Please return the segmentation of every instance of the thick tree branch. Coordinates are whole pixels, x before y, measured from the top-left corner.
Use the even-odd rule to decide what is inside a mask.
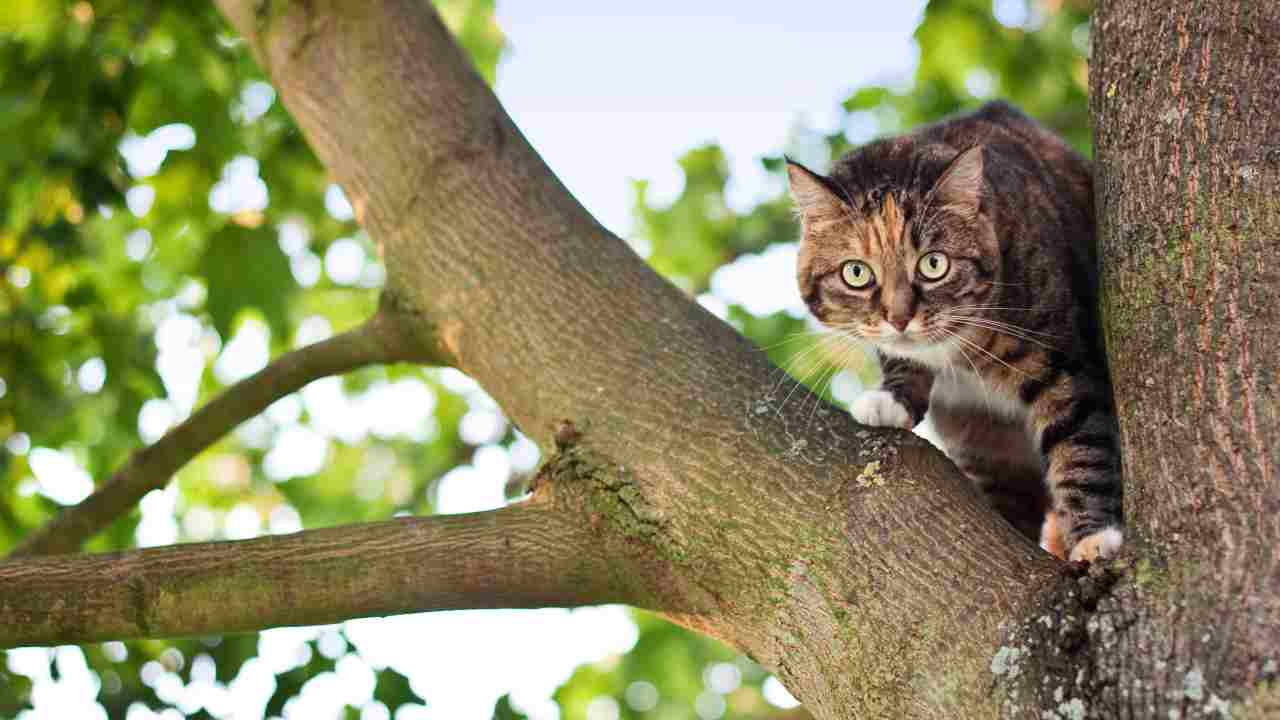
[[[115,554],[57,556],[0,561],[0,648],[121,638],[194,635],[257,630],[275,626],[332,623],[351,618],[430,610],[570,606],[633,601],[606,564],[595,535],[558,509],[532,502],[484,513],[410,518],[240,541],[180,545]]]
[[[384,301],[378,312],[368,322],[347,332],[285,354],[260,371],[230,387],[148,447],[136,451],[112,477],[81,503],[63,510],[56,518],[13,550],[12,557],[74,552],[89,538],[134,506],[148,491],[164,487],[178,469],[245,420],[258,414],[273,402],[322,377],[345,373],[372,364],[412,360],[441,364],[448,360],[431,342],[410,342],[408,328],[401,325],[391,302]]]
[[[462,369],[481,383],[521,429],[550,451],[557,426],[570,419],[581,432],[577,470],[551,484],[580,494],[618,570],[644,588],[640,594],[679,622],[726,639],[778,673],[818,717],[847,717],[852,707],[867,717],[975,717],[991,714],[990,661],[1000,643],[1002,621],[1026,611],[1057,566],[979,502],[967,483],[939,453],[907,433],[861,429],[844,414],[789,401],[763,353],[660,277],[585,212],[537,156],[466,59],[426,0],[386,0],[382,2],[216,0],[268,70],[282,100],[385,254],[388,289],[434,331]]]

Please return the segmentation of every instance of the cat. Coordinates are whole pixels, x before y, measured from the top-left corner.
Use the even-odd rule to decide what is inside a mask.
[[[883,387],[864,392],[850,404],[853,418],[865,425],[913,428],[927,418],[948,455],[1014,526],[1063,559],[1086,561],[1115,554],[1123,543],[1118,433],[1099,324],[1096,317],[1097,267],[1090,164],[1058,137],[1009,104],[997,101],[899,137],[877,140],[848,153],[826,177],[787,159],[790,190],[803,229],[796,274],[801,295],[816,320],[839,335],[864,342],[880,356]]]

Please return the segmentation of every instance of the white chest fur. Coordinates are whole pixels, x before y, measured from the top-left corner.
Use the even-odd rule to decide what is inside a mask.
[[[933,370],[935,377],[929,403],[952,407],[984,409],[999,416],[1012,420],[1024,420],[1027,414],[1027,408],[1018,397],[1009,394],[985,381],[975,373],[963,354],[958,350],[956,341],[950,340],[917,348],[881,346],[882,352],[913,360]]]
[[[951,407],[984,409],[993,414],[1012,420],[1021,421],[1026,419],[1027,407],[1019,398],[1011,396],[999,389],[992,386],[970,370],[953,369],[937,370],[930,398],[930,404]]]

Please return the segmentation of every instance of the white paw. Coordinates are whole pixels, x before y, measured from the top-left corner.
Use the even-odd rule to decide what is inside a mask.
[[[892,427],[910,429],[914,426],[909,412],[888,392],[881,390],[865,391],[855,399],[850,407],[851,415],[861,424],[878,427]]]
[[[1072,562],[1079,561],[1090,562],[1100,557],[1104,558],[1115,555],[1123,543],[1123,536],[1119,528],[1111,527],[1091,534],[1080,540],[1071,550],[1069,557]]]

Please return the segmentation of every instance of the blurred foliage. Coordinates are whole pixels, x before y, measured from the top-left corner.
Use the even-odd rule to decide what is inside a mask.
[[[359,323],[373,308],[383,272],[375,250],[239,41],[209,4],[167,0],[6,0],[0,10],[0,244],[0,554],[45,521],[71,496],[83,495],[64,470],[42,470],[56,456],[101,482],[138,447],[244,373],[225,363],[233,343],[271,355]],[[169,542],[232,536],[239,532],[321,526],[433,511],[437,480],[488,449],[524,444],[482,392],[456,373],[393,367],[365,370],[278,403],[185,467],[170,490],[147,498],[148,511],[168,521]],[[920,61],[912,79],[857,89],[844,103],[844,126],[830,134],[796,127],[789,151],[820,167],[862,141],[933,120],[997,96],[1009,98],[1088,151],[1086,81],[1088,2],[1077,0],[975,0],[933,0],[916,33]],[[804,319],[783,311],[759,316],[717,295],[716,271],[795,240],[779,156],[761,159],[774,193],[743,208],[728,201],[729,167],[721,148],[707,145],[680,158],[685,188],[673,202],[658,206],[642,182],[635,187],[636,233],[652,265],[764,347],[774,361],[826,390],[836,371]],[[763,671],[729,649],[638,612],[639,640],[627,655],[583,667],[556,693],[563,718],[585,718],[592,703],[606,702],[622,718],[802,718],[803,710],[780,711],[762,698]],[[173,682],[230,682],[259,655],[260,635],[84,646],[83,658],[102,684],[98,698],[111,717],[124,717],[129,707],[174,708]],[[505,45],[490,0],[435,0],[484,77],[492,83]],[[332,650],[332,632],[305,642],[306,656],[289,668],[277,668],[267,714],[280,714],[308,681],[331,674],[343,655]],[[419,399],[406,427],[371,417],[353,434],[326,427],[314,411],[326,401],[359,416],[362,401],[381,392]],[[390,711],[425,701],[394,668],[377,668],[374,698]],[[15,717],[30,701],[31,680],[0,662],[0,717]],[[138,545],[141,512],[136,511],[93,540],[89,550],[104,551]],[[272,451],[287,442],[302,442],[320,461],[301,472],[278,468]],[[494,708],[495,718],[525,717],[506,696]]]

